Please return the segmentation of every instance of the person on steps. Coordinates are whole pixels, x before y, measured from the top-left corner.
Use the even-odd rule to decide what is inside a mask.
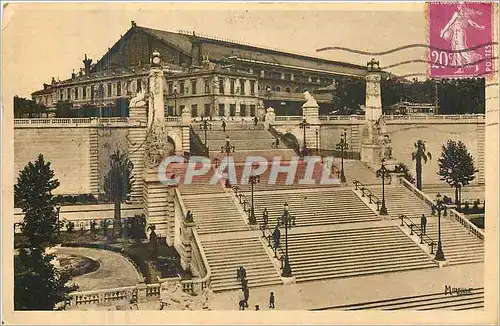
[[[423,214],[422,213],[421,220],[421,230],[423,235],[427,234],[426,233],[426,229],[427,219],[425,215]]]
[[[224,132],[226,132],[226,123],[223,119],[222,124],[223,133]]]

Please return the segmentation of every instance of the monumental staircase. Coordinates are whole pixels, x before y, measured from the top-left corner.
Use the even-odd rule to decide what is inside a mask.
[[[304,226],[322,226],[326,225],[365,222],[379,221],[380,219],[371,209],[367,207],[355,193],[350,188],[337,188],[333,189],[304,190],[296,191],[264,192],[254,193],[254,200],[255,214],[257,218],[258,224],[262,224],[262,211],[267,207],[269,218],[269,225],[274,226],[278,217],[282,216],[284,203],[287,202],[290,208],[290,214],[296,217],[295,223],[297,227]],[[251,195],[247,193],[246,195],[249,201],[251,199]]]
[[[420,217],[423,213],[427,216],[431,214],[431,208],[425,203],[405,187],[403,186],[398,186],[386,185],[384,189],[386,206],[388,214],[392,219],[399,218],[400,214],[404,214],[410,217]],[[367,188],[382,201],[382,193],[381,186],[372,186]]]
[[[313,310],[372,310],[453,310],[459,310],[480,309],[484,308],[484,288],[473,288],[469,293],[462,295],[452,295],[448,293],[441,292],[437,293],[409,296],[373,301],[343,305],[314,309]]]
[[[441,235],[443,252],[447,261],[450,265],[454,265],[476,263],[484,262],[484,242],[472,234],[468,232],[465,227],[453,220],[448,216],[441,216]],[[426,235],[436,243],[438,239],[438,217],[429,215],[427,217]],[[411,219],[416,225],[420,225],[420,219]]]
[[[222,193],[223,194],[200,195],[184,196],[182,197],[186,210],[190,210],[193,214],[194,218],[196,222],[197,228],[199,234],[216,233],[242,231],[247,231],[248,228],[236,204],[230,194]]]
[[[241,284],[237,279],[237,274],[236,272],[239,267],[244,267],[246,271],[249,287],[262,286],[280,284],[281,280],[279,276],[278,271],[268,255],[260,240],[256,237],[250,237],[242,237],[226,239],[208,240],[202,240],[202,244],[206,253],[207,259],[212,271],[211,283],[211,287],[213,291],[217,292],[229,290],[236,290],[241,288]]]
[[[376,226],[372,227],[360,227],[353,229],[345,229],[299,233],[293,232],[298,230],[291,229],[288,237],[289,259],[297,282],[335,278],[342,278],[385,273],[437,267],[430,257],[426,254],[396,226]]]

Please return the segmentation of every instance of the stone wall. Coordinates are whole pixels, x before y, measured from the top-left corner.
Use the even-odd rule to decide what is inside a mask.
[[[45,160],[51,162],[51,166],[55,173],[55,177],[59,180],[60,185],[54,192],[54,194],[82,194],[95,192],[91,185],[91,176],[95,167],[91,166],[91,128],[51,128],[47,126],[43,128],[38,127],[30,128],[15,128],[14,133],[14,165],[15,183],[20,170],[31,161],[35,161],[40,153],[44,155]]]
[[[110,156],[118,150],[122,153],[129,153],[129,128],[96,128],[98,144],[97,150],[98,162],[98,168],[99,192],[103,192],[104,182],[104,178],[109,171],[110,167],[109,162]]]

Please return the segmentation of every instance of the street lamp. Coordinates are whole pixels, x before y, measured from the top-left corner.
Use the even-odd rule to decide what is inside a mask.
[[[221,146],[221,153],[226,153],[226,156],[228,169],[229,171],[229,158],[230,154],[235,152],[235,146],[230,144],[230,140],[229,136],[226,136],[225,141],[225,145],[223,146]],[[226,178],[225,185],[226,188],[230,188],[231,186],[229,179],[229,178],[230,177]]]
[[[376,172],[377,177],[381,177],[382,179],[382,202],[379,214],[382,215],[388,215],[386,206],[385,201],[385,180],[389,175],[390,177],[390,172],[392,172],[391,166],[388,164],[387,165],[385,159],[383,159],[381,168],[378,170]]]
[[[435,207],[434,207],[438,214],[438,248],[436,253],[435,260],[440,261],[444,261],[446,260],[442,249],[441,234],[441,225],[440,221],[441,217],[441,211],[447,212],[446,211],[446,206],[442,204],[441,196],[438,192],[437,197],[436,203]]]
[[[289,260],[288,247],[288,229],[295,225],[295,218],[290,215],[289,212],[289,206],[287,202],[285,202],[284,205],[284,210],[283,215],[281,221],[285,228],[285,256],[284,265],[282,273],[283,278],[284,277],[290,277],[292,276],[292,272]]]
[[[348,144],[346,140],[347,134],[346,129],[344,129],[344,130],[341,134],[341,139],[339,143],[337,145],[337,149],[341,151],[341,168],[340,175],[341,183],[345,183],[346,181],[344,170],[343,162],[344,158],[344,152],[347,148],[348,150]]]
[[[212,123],[211,125],[206,118],[205,120],[202,116],[202,120],[200,126],[201,129],[204,130],[204,142],[205,148],[207,151],[207,155],[208,153],[207,140],[207,132],[209,128],[211,131]]]
[[[306,145],[306,128],[310,128],[310,123],[307,122],[305,118],[300,122],[299,126],[302,130],[303,128],[303,155],[305,156],[307,148]]]
[[[249,176],[249,181],[251,185],[251,210],[250,214],[249,223],[253,225],[257,223],[256,218],[254,211],[254,186],[255,184],[260,182],[260,175],[255,175],[253,171],[252,173],[253,174]]]

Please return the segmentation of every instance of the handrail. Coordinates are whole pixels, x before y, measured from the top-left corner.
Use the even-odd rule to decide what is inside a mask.
[[[449,208],[450,215],[470,232],[478,238],[484,241],[484,232],[477,227],[460,213],[454,209]],[[421,191],[412,184],[405,179],[401,177],[400,179],[404,186],[414,193],[417,197],[421,199],[432,208],[437,204],[427,195]]]
[[[434,253],[433,249],[436,244],[437,243],[426,234],[423,234],[423,232],[421,228],[421,224],[420,226],[414,223],[413,222],[409,217],[404,214],[400,214],[399,217],[401,220],[401,226],[407,225],[410,229],[410,235],[413,235],[413,231],[414,232],[420,237],[421,241],[420,243],[423,244],[424,242],[431,248],[431,252],[429,253],[433,254]],[[409,223],[405,221],[405,219],[409,221]],[[420,231],[420,234],[418,234],[418,231]]]
[[[373,203],[377,205],[377,211],[380,211],[380,207],[382,202],[376,195],[372,193],[370,189],[368,188],[364,184],[357,180],[354,180],[353,183],[355,187],[355,190],[361,190],[362,194],[362,197],[365,197],[365,192],[368,194],[366,195],[369,199],[369,203],[371,204]],[[360,187],[359,189],[357,188]]]
[[[86,118],[26,118],[14,119],[14,125],[37,124],[93,124],[116,123],[127,123],[130,121],[130,117],[111,117],[107,118],[97,117],[88,117]]]
[[[239,186],[236,185],[232,187],[232,188],[235,193],[235,195],[239,200],[239,204],[242,205],[243,205],[243,209],[247,215],[251,214],[251,207],[248,207],[247,209],[247,204],[248,206],[250,202]],[[246,217],[249,219],[249,216]],[[239,190],[239,194],[238,192]],[[243,197],[243,201],[242,199]]]
[[[272,234],[268,226],[269,225],[265,225],[262,224],[258,227],[261,229],[262,233],[262,237],[266,239],[268,242],[268,247],[272,248],[274,253],[274,258],[281,261],[281,269],[283,269],[284,265],[283,260],[285,256],[285,254],[282,247],[280,246],[276,247],[272,244],[271,243]],[[278,257],[277,252],[278,248],[282,256]],[[266,236],[265,230],[266,232],[266,229],[269,233],[270,234]]]

